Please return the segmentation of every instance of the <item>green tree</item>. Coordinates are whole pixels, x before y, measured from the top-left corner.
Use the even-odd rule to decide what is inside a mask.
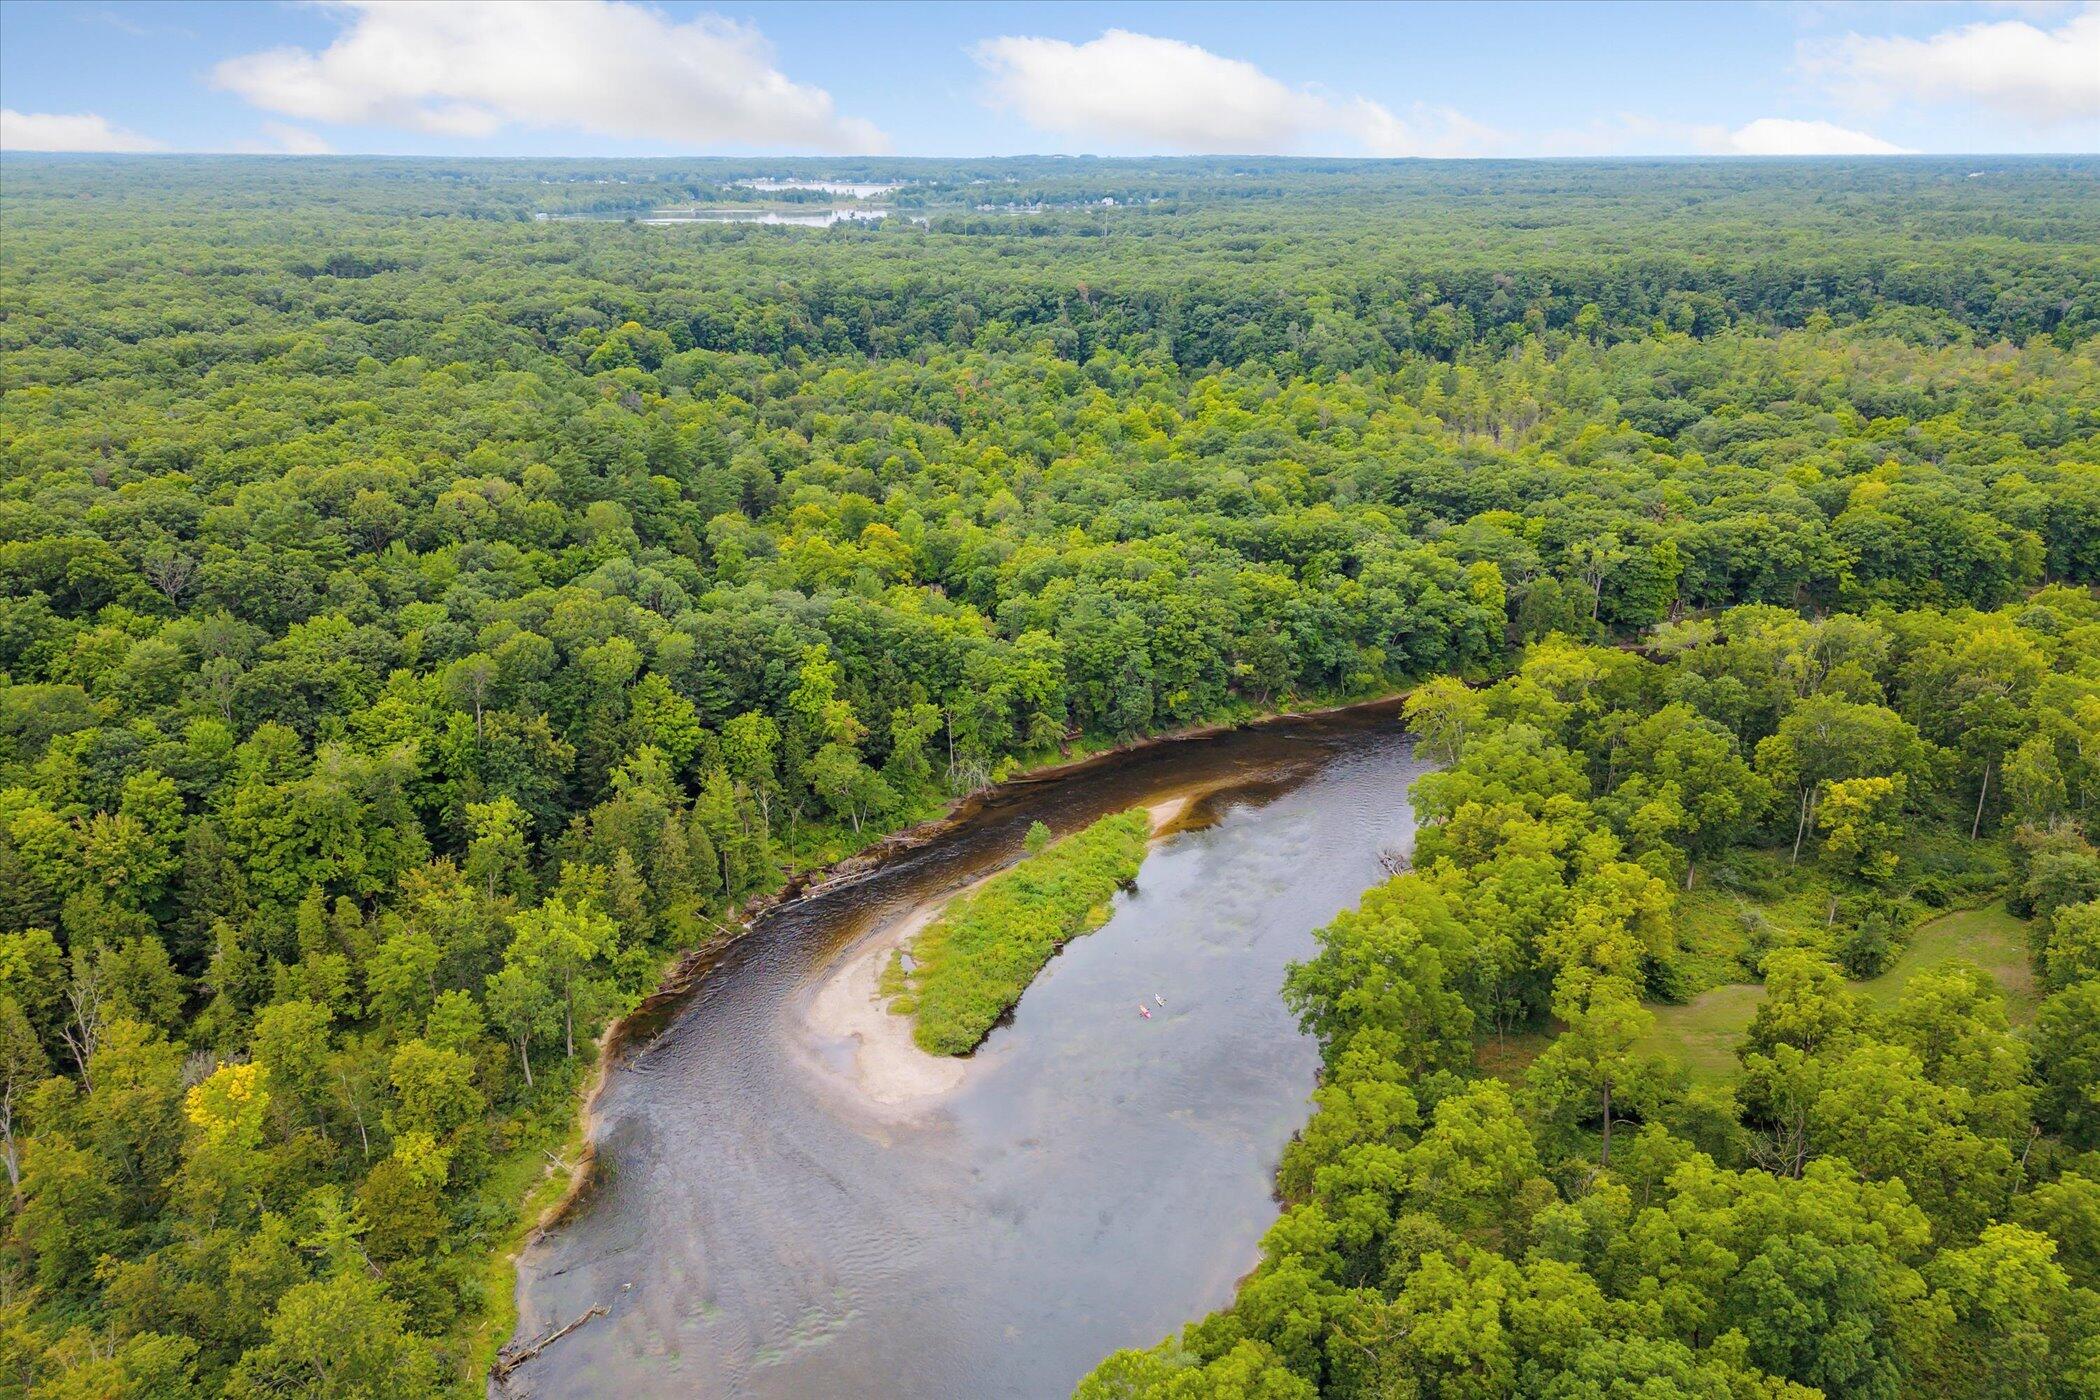
[[[1990,1225],[1972,1247],[1942,1251],[1931,1264],[1935,1301],[1952,1312],[1953,1320],[1937,1359],[1942,1377],[1960,1393],[1994,1397],[2063,1394],[2062,1382],[2077,1349],[2090,1350],[2100,1306],[2091,1293],[2075,1294],[2063,1269],[2055,1260],[2056,1246],[2050,1238],[2012,1224]]]
[[[1894,877],[1899,861],[1897,847],[1905,831],[1902,811],[1907,791],[1907,780],[1900,774],[1890,777],[1866,777],[1826,782],[1821,797],[1818,816],[1824,832],[1824,851],[1841,872],[1883,886]]]
[[[630,695],[632,720],[640,742],[654,746],[668,756],[674,769],[684,771],[702,749],[707,737],[693,703],[672,690],[668,682],[654,672],[642,676],[635,684]]]
[[[894,792],[907,795],[921,792],[931,779],[932,767],[926,746],[943,722],[939,707],[922,701],[892,711],[889,754],[883,763],[882,776]]]
[[[566,1055],[574,1059],[576,1023],[598,1009],[609,990],[607,961],[617,947],[618,931],[612,920],[586,906],[571,904],[558,897],[550,899],[538,909],[522,911],[513,919],[513,939],[505,955],[505,965],[546,987],[560,1007]]]
[[[244,1354],[228,1381],[227,1394],[239,1399],[296,1393],[322,1400],[384,1400],[395,1396],[436,1393],[439,1380],[434,1353],[408,1331],[405,1309],[388,1297],[378,1280],[353,1270],[322,1281],[300,1284],[284,1294],[268,1321],[266,1341]]]
[[[1768,799],[1768,786],[1739,755],[1736,737],[1721,724],[1697,714],[1689,705],[1673,703],[1631,727],[1626,736],[1628,780],[1617,796],[1620,804],[1636,814],[1629,824],[1637,826],[1642,809],[1652,803],[1661,805],[1661,827],[1681,843],[1686,852],[1685,888],[1695,884],[1697,859],[1711,855],[1741,837],[1762,812]]]
[[[11,1192],[18,1192],[21,1186],[19,1112],[32,1086],[41,1081],[48,1072],[48,1061],[38,1035],[14,997],[0,993],[0,1164],[5,1166]]]
[[[530,819],[522,807],[506,795],[485,803],[468,803],[465,810],[470,837],[465,869],[466,876],[483,884],[486,897],[492,901],[501,893],[522,901],[532,894],[527,835]]]
[[[2041,1083],[2035,1109],[2041,1122],[2060,1133],[2071,1146],[2086,1149],[2100,1148],[2100,981],[2079,982],[2045,1000],[2036,1015],[2034,1030],[2034,1060]]]
[[[1416,735],[1420,751],[1431,760],[1446,765],[1456,762],[1463,752],[1467,731],[1478,723],[1486,708],[1486,698],[1456,678],[1447,676],[1433,678],[1412,690],[1404,703],[1403,714],[1408,727]]]
[[[1777,788],[1798,792],[1798,817],[1792,856],[1798,863],[1801,841],[1816,825],[1815,797],[1830,783],[1858,777],[1921,774],[1927,762],[1927,747],[1909,723],[1885,707],[1815,696],[1803,702],[1782,718],[1777,732],[1757,745],[1756,766]]]
[[[1652,1027],[1654,1018],[1639,1003],[1631,987],[1616,977],[1588,978],[1566,976],[1554,999],[1555,1013],[1567,1026],[1526,1070],[1525,1081],[1546,1115],[1569,1126],[1597,1122],[1600,1128],[1599,1166],[1610,1168],[1615,1113],[1626,1118],[1629,1106],[1650,1097],[1663,1076],[1663,1066],[1636,1053],[1636,1047]]]
[[[534,1084],[530,1049],[535,1038],[555,1033],[563,1025],[563,1003],[520,962],[509,962],[498,972],[490,975],[484,991],[489,1016],[515,1046],[526,1085]]]

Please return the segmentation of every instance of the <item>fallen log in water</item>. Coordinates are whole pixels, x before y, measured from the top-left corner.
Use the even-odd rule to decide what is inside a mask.
[[[577,1330],[593,1319],[608,1314],[607,1306],[598,1304],[565,1325],[545,1333],[531,1342],[522,1345],[512,1344],[501,1349],[490,1371],[492,1378],[500,1387],[519,1366],[536,1357],[550,1345]]]

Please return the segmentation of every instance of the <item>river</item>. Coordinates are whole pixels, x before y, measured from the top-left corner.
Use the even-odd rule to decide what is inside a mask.
[[[997,793],[957,828],[858,879],[780,906],[724,951],[658,1033],[612,1069],[599,1102],[597,1186],[582,1208],[520,1260],[520,1336],[533,1337],[600,1304],[610,1309],[514,1372],[508,1394],[535,1397],[807,1396],[1028,1397],[1062,1395],[1109,1350],[1152,1343],[1229,1298],[1276,1213],[1271,1178],[1281,1151],[1306,1116],[1318,1058],[1278,996],[1287,963],[1311,953],[1313,931],[1382,877],[1379,852],[1411,843],[1407,787],[1422,768],[1389,705],[1161,744]],[[1105,925],[1056,956],[947,1093],[904,1108],[870,1101],[841,1070],[855,1052],[814,1028],[809,1008],[833,969],[911,912],[1016,858],[1031,821],[1063,834],[1110,812],[1192,793],[1189,826],[1161,840]],[[1135,1005],[1162,995],[1147,1021]]]

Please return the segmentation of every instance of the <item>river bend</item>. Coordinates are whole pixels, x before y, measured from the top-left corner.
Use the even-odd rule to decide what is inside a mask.
[[[517,1370],[508,1386],[515,1397],[1062,1396],[1107,1351],[1152,1343],[1229,1298],[1276,1213],[1270,1180],[1282,1149],[1306,1116],[1318,1058],[1278,996],[1286,965],[1312,951],[1311,933],[1382,877],[1379,853],[1411,842],[1407,786],[1422,769],[1388,706],[1161,744],[997,794],[966,823],[865,877],[780,906],[723,954],[657,1036],[614,1067],[599,1102],[598,1185],[574,1218],[530,1249],[520,1264],[520,1335],[532,1336],[602,1303],[610,1310]],[[844,1073],[855,1046],[824,1040],[807,1013],[830,968],[914,910],[1014,859],[1033,820],[1063,834],[1110,812],[1194,792],[1191,827],[1163,838],[1105,925],[1055,957],[949,1093],[902,1108],[870,1102]],[[1135,1005],[1158,995],[1167,1002],[1145,1021]]]

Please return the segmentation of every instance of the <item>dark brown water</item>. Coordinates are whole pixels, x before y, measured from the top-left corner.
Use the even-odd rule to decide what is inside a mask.
[[[999,796],[965,826],[862,879],[777,909],[720,960],[662,1032],[613,1071],[601,1100],[600,1186],[577,1217],[529,1251],[520,1270],[521,1335],[530,1337],[602,1303],[611,1309],[514,1373],[509,1392],[520,1396],[1062,1396],[1107,1351],[1151,1343],[1227,1299],[1276,1213],[1270,1182],[1280,1152],[1304,1118],[1318,1058],[1278,996],[1286,965],[1312,951],[1311,933],[1382,877],[1378,852],[1411,841],[1407,786],[1422,769],[1388,708],[1168,744]],[[1107,813],[1203,789],[1199,827],[1158,845],[1104,927],[1066,947],[979,1052],[960,1088],[914,1115],[871,1105],[821,1066],[845,1048],[813,1042],[805,1008],[840,955],[905,912],[1015,858],[1032,820],[1068,832]],[[1158,992],[1168,1001],[1148,1022],[1134,1008]]]

